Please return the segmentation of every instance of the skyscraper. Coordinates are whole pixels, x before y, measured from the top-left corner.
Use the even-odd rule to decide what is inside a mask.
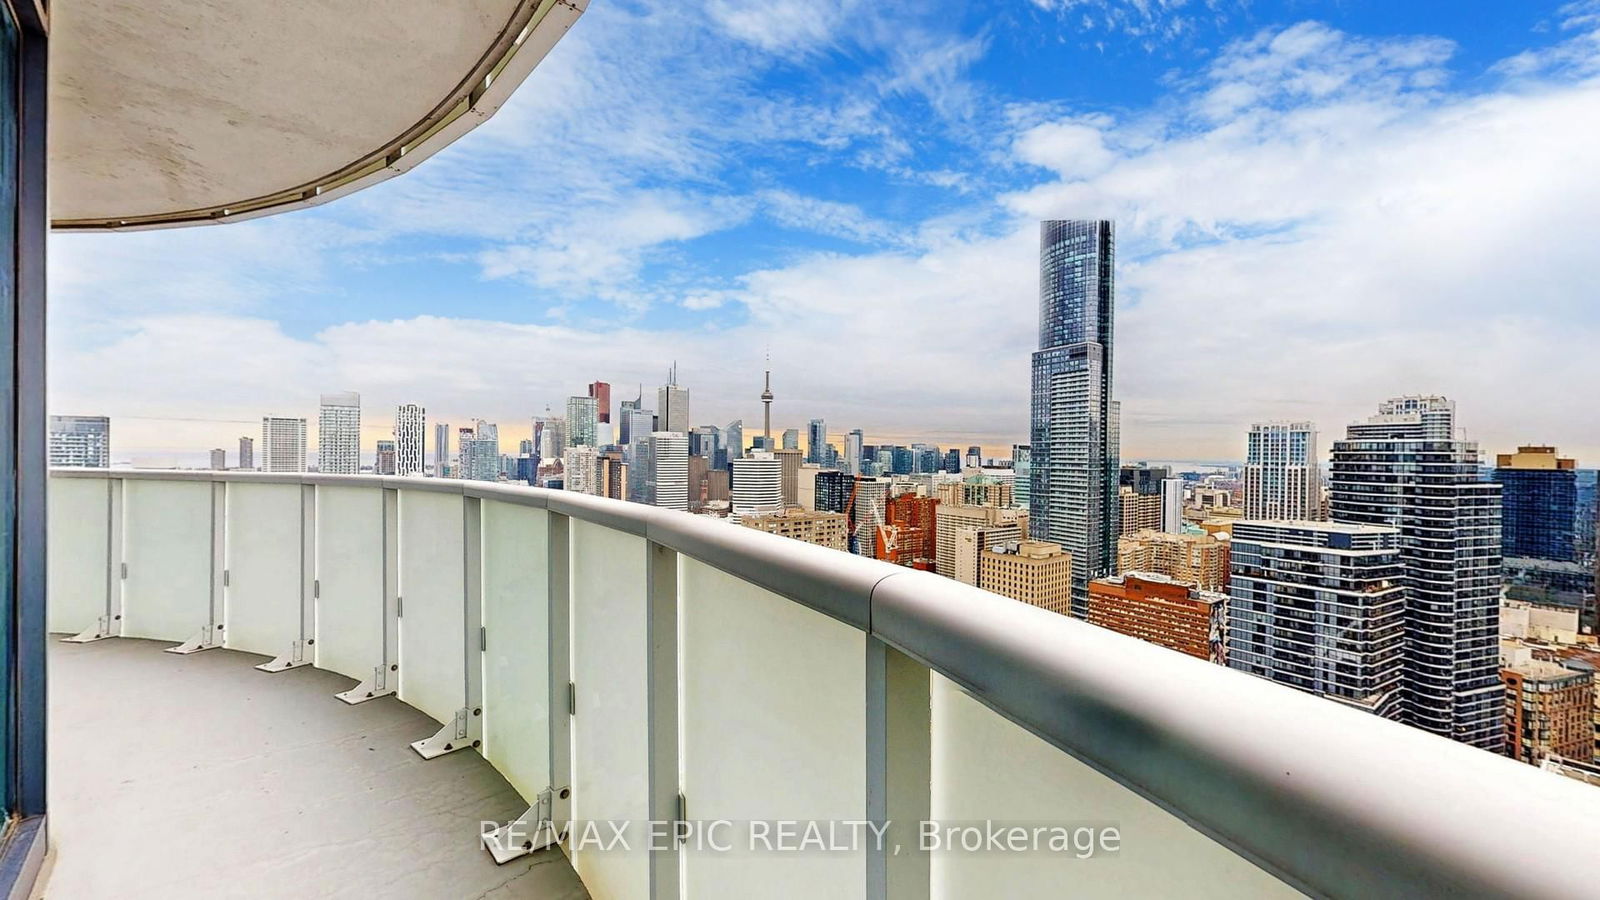
[[[611,387],[608,383],[597,381],[588,385],[588,396],[595,399],[597,423],[611,424],[611,406],[610,397]]]
[[[247,471],[253,470],[255,465],[254,458],[254,439],[247,436],[240,436],[238,443],[238,469]]]
[[[782,464],[774,454],[765,452],[754,452],[732,462],[731,507],[730,520],[737,522],[742,516],[760,516],[781,512],[784,508],[782,492]]]
[[[379,475],[397,475],[398,455],[396,442],[392,440],[378,440],[376,444],[375,460],[373,469],[373,473]]]
[[[1493,478],[1502,488],[1502,548],[1505,557],[1568,561],[1576,559],[1576,461],[1559,457],[1555,448],[1548,446],[1521,446],[1516,453],[1498,454]]]
[[[845,443],[845,470],[849,475],[862,475],[862,458],[864,435],[862,429],[854,429],[847,433]]]
[[[569,397],[567,401],[567,442],[569,446],[596,446],[596,435],[598,422],[596,399],[585,395]]]
[[[1498,669],[1498,619],[1501,582],[1500,485],[1480,480],[1477,443],[1464,440],[1456,430],[1454,403],[1439,396],[1408,396],[1384,402],[1375,416],[1349,426],[1345,440],[1333,442],[1329,505],[1334,522],[1394,527],[1400,530],[1400,577],[1405,589],[1404,691],[1405,720],[1417,727],[1492,751],[1500,751],[1503,737],[1501,688]]]
[[[1283,520],[1241,520],[1234,523],[1231,544],[1229,666],[1389,718],[1406,722],[1404,702],[1404,592],[1398,530],[1386,526]]]
[[[451,454],[450,427],[447,423],[436,423],[435,428],[434,476],[442,478],[449,476]]]
[[[729,460],[738,459],[744,455],[744,432],[742,418],[729,423],[725,430],[727,445],[727,456]]]
[[[1157,496],[1161,493],[1161,482],[1171,476],[1171,468],[1164,466],[1150,466],[1146,463],[1140,463],[1120,466],[1119,477],[1120,486],[1129,488],[1140,495]]]
[[[598,495],[619,500],[626,499],[627,490],[628,470],[622,451],[616,450],[609,450],[599,454],[598,469],[600,485]]]
[[[784,448],[773,452],[780,464],[782,504],[784,508],[799,505],[799,478],[802,461],[801,451],[796,448]]]
[[[261,470],[265,472],[306,472],[306,419],[286,417],[262,417]]]
[[[791,428],[785,430],[782,434],[780,449],[787,450],[799,450],[799,429]]]
[[[563,486],[565,490],[598,496],[602,494],[600,457],[596,449],[591,445],[576,444],[567,448],[563,455]]]
[[[226,470],[226,451],[222,448],[215,448],[210,451],[210,469],[219,471]]]
[[[541,458],[560,460],[568,444],[566,421],[563,417],[550,416],[548,407],[544,416],[533,419],[533,438],[536,452]]]
[[[830,462],[826,459],[827,447],[827,438],[825,421],[821,418],[809,420],[807,432],[806,462],[814,465],[827,466]]]
[[[823,470],[816,473],[813,484],[813,508],[818,511],[847,513],[851,496],[854,486],[854,477],[845,472],[833,470]]]
[[[1113,401],[1114,227],[1110,221],[1052,220],[1040,223],[1040,317],[1039,350],[1032,357],[1030,533],[1035,539],[1061,544],[1073,557],[1073,616],[1086,616],[1088,581],[1112,574],[1119,518],[1118,507],[1119,457]]]
[[[886,522],[886,512],[889,484],[888,479],[861,476],[857,476],[853,488],[855,494],[853,503],[849,513],[853,529],[851,537],[851,551],[861,555],[872,556],[876,543],[877,528]]]
[[[1322,518],[1322,481],[1316,428],[1312,422],[1257,422],[1252,425],[1248,437],[1246,466],[1244,472],[1244,517],[1252,519],[1316,520]]]
[[[330,474],[357,474],[360,470],[360,395],[353,391],[321,395],[319,422],[318,471]]]
[[[650,435],[655,429],[655,412],[651,409],[635,407],[626,411],[623,426],[624,436],[623,441],[624,445],[642,443],[648,440]]]
[[[426,455],[426,417],[424,408],[417,404],[403,404],[397,407],[394,431],[396,455],[394,473],[401,476],[415,476],[423,474]]]
[[[458,452],[457,477],[468,480],[497,481],[499,476],[500,458],[497,425],[477,419],[473,428],[460,428],[458,435]]]
[[[109,464],[109,447],[110,419],[103,416],[68,416],[49,416],[49,465],[57,466],[108,468]]]
[[[663,508],[687,511],[688,505],[688,443],[686,434],[678,431],[657,431],[650,435],[650,464],[648,490],[652,504]]]
[[[1182,533],[1184,525],[1183,509],[1185,484],[1182,478],[1167,478],[1162,481],[1161,492],[1161,531],[1171,534]]]
[[[669,382],[659,388],[657,411],[659,416],[658,429],[664,431],[687,433],[690,427],[689,390],[677,384],[676,367],[675,363],[669,375]]]
[[[621,401],[619,407],[619,416],[620,434],[618,438],[619,443],[625,446],[632,442],[634,433],[632,429],[630,416],[633,411],[642,408],[642,385],[640,385],[638,395],[635,399]],[[642,437],[655,429],[653,427],[638,433]]]
[[[1031,446],[1024,444],[1013,444],[1012,449],[1013,487],[1013,505],[1026,510],[1030,503],[1031,473]]]

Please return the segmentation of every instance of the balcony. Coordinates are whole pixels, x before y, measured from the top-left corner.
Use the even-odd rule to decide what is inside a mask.
[[[50,484],[50,630],[76,638],[52,650],[53,897],[226,895],[720,897],[1261,896],[1594,896],[1593,824],[1600,816],[1595,788],[945,579],[682,513],[558,492],[484,483],[381,477],[82,470],[53,472]],[[984,822],[1047,836],[1043,846],[988,841]],[[940,823],[941,848],[919,848],[922,820]],[[891,823],[880,847],[858,823]],[[813,822],[825,847],[805,841]]]

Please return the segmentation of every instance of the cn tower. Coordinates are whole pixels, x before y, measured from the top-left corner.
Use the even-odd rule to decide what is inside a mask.
[[[766,448],[771,449],[771,406],[774,396],[770,387],[770,369],[766,369],[765,374],[765,386],[761,396],[761,400],[764,406],[764,436]]]

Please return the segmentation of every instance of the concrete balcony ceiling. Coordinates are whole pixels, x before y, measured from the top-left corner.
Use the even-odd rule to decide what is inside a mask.
[[[403,0],[228,2],[221,0],[63,0],[52,5],[50,120],[50,196],[52,225],[61,230],[157,228],[238,220],[327,201],[407,170],[491,115],[581,14],[588,0],[459,0],[449,3],[416,3]]]

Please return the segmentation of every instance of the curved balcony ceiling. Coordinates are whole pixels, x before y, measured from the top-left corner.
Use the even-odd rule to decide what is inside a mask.
[[[232,221],[327,201],[406,170],[488,117],[574,22],[588,0],[456,0],[446,3],[376,0],[240,2],[236,0],[62,0],[52,5],[50,120],[50,203],[56,229],[150,228]]]

